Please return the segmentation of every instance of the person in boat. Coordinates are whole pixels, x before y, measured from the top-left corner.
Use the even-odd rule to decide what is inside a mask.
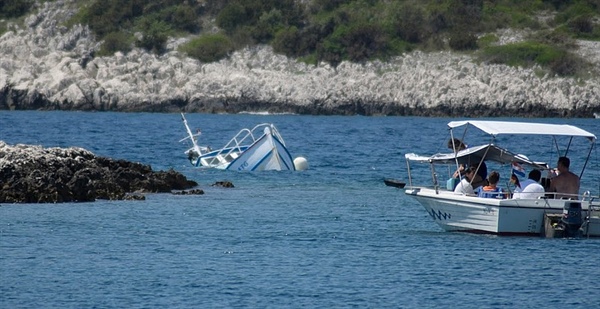
[[[492,171],[488,178],[488,184],[484,186],[478,188],[478,197],[495,198],[503,198],[505,194],[504,195],[504,190],[497,186],[500,179],[500,174],[496,171]]]
[[[519,182],[518,177],[513,173],[511,177],[511,181],[515,184],[516,188],[512,198],[515,199],[537,199],[545,195],[545,190],[543,186],[539,183],[541,179],[541,171],[534,168],[528,175],[528,179],[520,183]]]
[[[570,166],[570,158],[562,156],[564,157],[559,157],[557,164],[557,171],[558,175],[550,180],[550,186],[547,192],[553,193],[554,197],[558,199],[563,198],[569,199],[570,198],[577,198],[579,193],[580,185],[580,180],[578,176],[573,173],[569,170]]]
[[[463,142],[459,139],[455,138],[453,138],[448,141],[447,146],[450,149],[454,150],[454,152],[457,152],[465,149],[469,147]]]
[[[485,185],[487,185],[487,166],[484,161],[481,161],[481,164],[477,163],[472,164],[471,166],[476,168],[476,175],[472,182],[472,186],[475,188]],[[459,139],[453,138],[448,141],[447,145],[449,149],[451,149],[456,152],[469,148],[467,147],[469,146]],[[460,176],[464,174],[465,170],[465,166],[461,164],[458,169],[458,170],[454,172],[453,177],[456,178],[460,178]]]
[[[476,175],[474,167],[469,167],[465,172],[462,179],[458,184],[454,190],[454,193],[461,194],[475,194],[473,187],[471,184],[472,179]]]

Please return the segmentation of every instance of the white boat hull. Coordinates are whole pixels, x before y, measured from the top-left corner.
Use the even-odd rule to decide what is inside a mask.
[[[254,143],[238,157],[225,168],[229,170],[245,171],[255,171],[274,170],[278,171],[287,170],[295,170],[292,157],[287,149],[274,135],[268,133],[264,135]]]
[[[461,231],[477,233],[486,233],[504,235],[541,235],[544,228],[544,214],[562,214],[565,203],[577,201],[546,199],[504,199],[482,198],[474,196],[465,196],[442,190],[437,191],[429,188],[407,188],[405,193],[418,201],[426,210],[435,222],[443,229],[447,231]],[[600,219],[592,218],[589,225],[589,236],[600,236]],[[587,206],[582,202],[583,215],[587,216]]]
[[[283,143],[269,131],[268,131],[253,143],[249,146],[226,148],[208,153],[203,155],[192,163],[196,166],[200,166],[220,169],[242,171],[264,171],[273,170],[277,171],[296,170],[291,155]]]
[[[223,148],[216,150],[212,150],[207,146],[203,147],[199,146],[197,142],[200,132],[193,134],[182,112],[182,119],[186,129],[188,136],[180,141],[190,141],[193,145],[185,152],[191,164],[197,167],[211,168],[242,171],[260,171],[273,170],[277,171],[296,170],[293,158],[287,149],[281,136],[273,124],[264,123],[257,125],[251,129],[244,128],[237,133]],[[306,162],[304,158],[303,164],[301,169],[306,167]]]

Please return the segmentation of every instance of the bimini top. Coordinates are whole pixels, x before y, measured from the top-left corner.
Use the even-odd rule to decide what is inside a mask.
[[[486,133],[494,136],[502,134],[511,134],[515,135],[520,134],[530,135],[563,136],[576,136],[588,138],[591,142],[595,142],[596,136],[593,134],[575,126],[563,124],[532,123],[520,122],[496,121],[467,120],[461,121],[453,121],[448,123],[448,127],[451,129],[469,124],[474,126]]]
[[[459,164],[469,165],[484,160],[497,162],[501,164],[513,163],[513,162],[525,165],[528,165],[538,169],[543,169],[547,168],[544,163],[540,163],[529,160],[526,156],[519,154],[515,154],[505,149],[492,144],[484,145],[467,148],[456,153],[440,153],[430,156],[420,156],[413,153],[405,154],[405,158],[410,161],[415,161],[423,163],[454,164],[457,160]]]

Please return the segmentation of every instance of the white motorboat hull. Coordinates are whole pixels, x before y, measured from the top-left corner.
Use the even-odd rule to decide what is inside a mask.
[[[405,193],[418,201],[426,210],[435,222],[443,229],[447,231],[460,231],[478,233],[486,233],[502,235],[541,235],[544,228],[544,214],[561,214],[566,203],[577,201],[548,199],[504,199],[482,198],[474,196],[466,196],[447,191],[428,188],[413,188],[406,189]],[[600,218],[591,218],[588,229],[588,236],[600,237]],[[586,202],[582,202],[583,217],[588,214]]]
[[[554,172],[547,163],[530,159],[526,154],[511,151],[496,144],[501,141],[497,136],[528,136],[549,138],[556,148],[556,152],[552,157],[561,157],[557,164],[570,172],[568,158],[562,159],[569,149],[589,145],[587,156],[579,175],[580,180],[588,163],[597,138],[593,133],[567,124],[479,120],[461,120],[449,122],[450,136],[448,147],[452,152],[424,156],[406,152],[405,157],[407,163],[409,186],[405,190],[406,194],[420,202],[438,225],[446,231],[462,231],[508,235],[544,235],[548,237],[576,237],[583,232],[585,236],[600,236],[600,200],[589,191],[579,195],[579,182],[577,190],[570,188],[555,188],[551,185],[542,189],[548,194],[573,198],[573,200],[548,198],[530,199],[515,199],[487,198],[454,193],[454,188],[450,182],[443,190],[439,186],[442,168],[447,167],[450,175],[463,168],[474,168],[469,172],[477,174],[480,170],[487,175],[488,163],[495,165],[494,170],[505,168],[510,169],[509,175],[520,175],[524,177],[525,167],[531,170],[528,178],[544,186],[551,179]],[[411,163],[429,164],[433,187],[413,186]],[[461,138],[473,138],[480,141],[482,131],[490,140],[477,146],[466,146],[463,141],[455,138],[454,131],[458,128],[465,128]],[[463,180],[474,182],[474,175],[460,174]],[[477,133],[467,136],[468,128],[477,128]],[[538,142],[518,151],[529,152],[529,147],[537,147]],[[549,177],[542,181],[541,175],[544,170]],[[517,177],[514,187],[519,186]],[[507,184],[508,193],[512,184]]]

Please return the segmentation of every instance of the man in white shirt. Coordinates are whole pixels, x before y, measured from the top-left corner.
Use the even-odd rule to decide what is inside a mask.
[[[545,191],[543,187],[539,182],[541,178],[541,171],[534,169],[528,174],[528,179],[520,183],[520,187],[517,186],[513,195],[513,199],[537,199],[545,195]]]
[[[454,193],[461,194],[475,194],[473,188],[471,184],[471,181],[475,175],[475,167],[471,167],[466,170],[466,171],[463,178],[460,182],[456,187],[454,191]]]

